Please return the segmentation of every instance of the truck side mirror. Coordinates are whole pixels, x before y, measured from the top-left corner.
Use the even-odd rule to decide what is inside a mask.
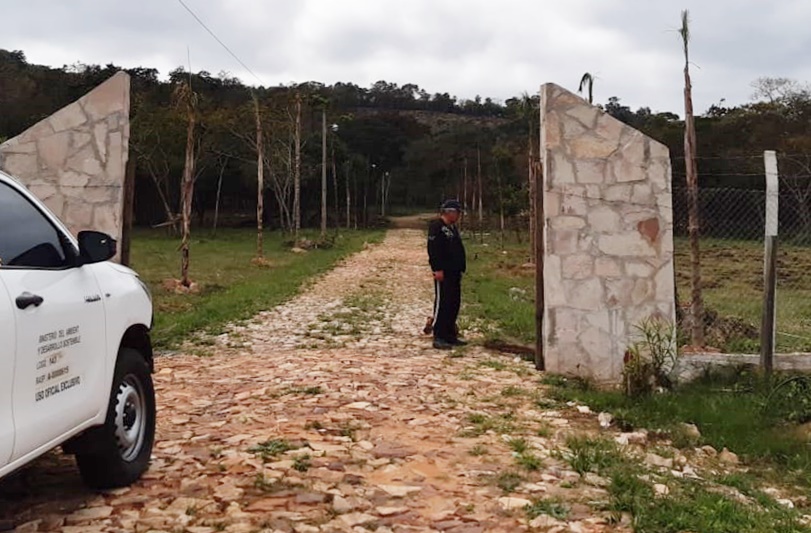
[[[103,262],[111,259],[117,254],[117,244],[115,239],[104,233],[93,231],[82,231],[78,235],[80,258],[81,264],[90,264]]]

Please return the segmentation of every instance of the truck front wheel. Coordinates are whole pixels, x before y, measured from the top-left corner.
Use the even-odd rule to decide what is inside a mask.
[[[156,415],[154,389],[149,366],[143,356],[133,349],[122,348],[118,356],[105,424],[91,430],[86,436],[89,446],[77,452],[76,457],[82,478],[88,486],[98,489],[107,489],[129,485],[139,479],[148,468],[154,440]]]

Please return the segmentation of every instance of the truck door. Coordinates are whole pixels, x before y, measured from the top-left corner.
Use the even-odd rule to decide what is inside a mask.
[[[63,233],[34,202],[10,186],[0,183],[0,269],[13,306],[16,328],[16,357],[12,405],[15,418],[15,442],[12,461],[22,457],[60,438],[105,410],[110,388],[105,381],[105,344],[106,330],[104,304],[92,266],[76,267],[72,259],[76,252]]]
[[[0,271],[0,468],[9,462],[12,453],[14,442],[14,424],[12,406],[12,398],[15,352],[15,321],[11,301],[2,279],[2,271]]]

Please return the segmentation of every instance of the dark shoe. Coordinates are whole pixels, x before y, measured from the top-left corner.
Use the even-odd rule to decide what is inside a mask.
[[[457,339],[449,342],[454,346],[467,346],[468,344],[469,343],[465,341],[457,338]]]
[[[433,340],[433,348],[441,350],[452,350],[455,346],[449,342],[439,338]]]

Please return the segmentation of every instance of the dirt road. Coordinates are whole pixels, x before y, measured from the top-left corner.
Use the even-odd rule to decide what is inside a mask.
[[[575,498],[570,497],[579,477],[553,454],[574,424],[595,425],[593,417],[580,421],[538,403],[538,377],[529,364],[474,347],[452,354],[435,351],[420,331],[431,310],[432,289],[420,230],[399,229],[389,232],[384,242],[357,254],[304,289],[297,298],[187,354],[159,358],[155,378],[159,404],[158,439],[150,472],[136,486],[98,495],[82,489],[70,458],[53,453],[0,486],[0,519],[14,520],[20,531],[105,532],[211,532],[448,531],[457,533],[535,531],[614,531],[606,516],[585,503],[605,498],[605,490],[588,484],[577,485]],[[531,500],[559,496],[573,502],[565,522],[525,512]],[[508,440],[524,438],[522,447]]]

